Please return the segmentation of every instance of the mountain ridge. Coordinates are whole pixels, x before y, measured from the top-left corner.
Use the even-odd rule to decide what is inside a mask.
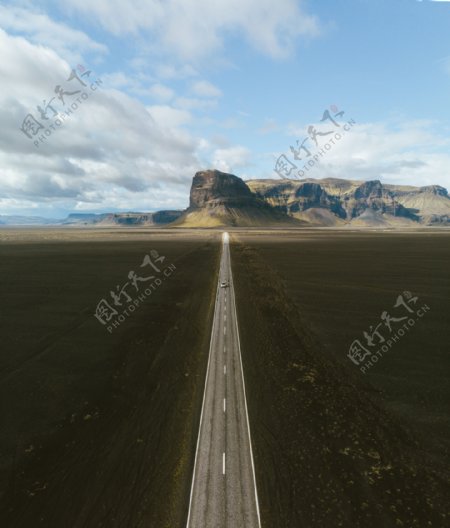
[[[215,227],[224,226],[257,227],[282,225],[320,227],[337,227],[349,225],[357,227],[411,227],[425,225],[450,226],[450,200],[447,189],[438,185],[419,187],[384,184],[379,180],[349,180],[333,178],[293,180],[283,179],[263,179],[243,180],[234,175],[214,170],[198,171],[193,179],[190,196],[190,206],[173,225],[184,227]]]
[[[0,215],[0,226],[47,226],[150,227],[296,227],[352,227],[393,228],[431,226],[450,226],[450,199],[447,189],[439,185],[420,186],[385,184],[378,180],[356,180],[333,178],[292,180],[288,179],[258,179],[244,180],[235,175],[215,170],[202,170],[194,175],[190,191],[189,206],[186,210],[164,210],[146,213],[138,212],[108,213],[93,214],[87,213],[72,213],[60,221],[36,217]]]

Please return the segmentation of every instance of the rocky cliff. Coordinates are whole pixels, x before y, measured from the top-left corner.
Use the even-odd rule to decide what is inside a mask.
[[[250,190],[243,180],[234,175],[214,170],[196,172],[193,179],[190,194],[190,210],[202,208],[213,208],[219,205],[225,205],[229,207],[242,207],[255,206],[258,201],[254,194]]]
[[[297,220],[289,216],[286,212],[272,206],[251,190],[243,180],[234,175],[214,170],[196,172],[191,186],[189,207],[176,224],[187,227],[247,226],[245,227],[262,226],[291,225],[303,225]]]
[[[350,223],[356,225],[414,225],[418,224],[431,225],[450,225],[450,199],[446,190],[439,186],[418,187],[389,185],[383,184],[377,179],[369,182],[329,178],[320,180],[253,180],[246,182],[249,188],[268,203],[294,217],[308,221],[314,218],[315,224],[332,225],[341,225]]]

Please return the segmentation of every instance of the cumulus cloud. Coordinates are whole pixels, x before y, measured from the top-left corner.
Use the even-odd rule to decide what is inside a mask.
[[[239,146],[228,146],[230,147],[216,149],[213,154],[213,167],[221,171],[228,172],[235,172],[239,169],[246,167],[250,164],[251,158],[251,152],[247,148],[237,145]]]
[[[438,184],[450,188],[450,156],[447,152],[450,146],[450,140],[444,135],[440,133],[438,123],[425,121],[408,121],[384,123],[357,123],[339,140],[334,139],[335,143],[320,159],[320,163],[305,171],[304,177],[321,178],[328,177],[347,178],[361,180],[379,179],[386,183],[390,183],[420,186]],[[294,133],[301,141],[307,137],[307,126],[290,127],[290,134]],[[319,138],[319,147],[328,141],[332,136]],[[308,158],[295,162],[299,168],[303,167]],[[317,123],[315,128],[325,130],[327,125]],[[317,154],[318,148],[311,148],[311,155]],[[288,148],[285,153],[292,158]],[[313,147],[311,140],[308,145]],[[274,158],[279,156],[274,154]]]
[[[11,6],[0,6],[0,18],[2,28],[12,33],[19,33],[27,37],[30,42],[56,50],[60,56],[73,63],[79,62],[84,52],[94,52],[102,55],[108,53],[108,48],[104,45],[92,39],[82,31],[76,30],[63,23],[56,22],[44,13],[33,11],[19,7]]]
[[[186,203],[191,178],[198,166],[196,154],[197,140],[182,127],[191,117],[188,111],[164,105],[147,108],[134,98],[105,84],[94,92],[85,89],[89,96],[39,148],[19,130],[25,115],[29,113],[42,120],[36,107],[56,96],[54,90],[56,83],[65,86],[72,67],[52,50],[32,44],[22,37],[11,36],[0,30],[0,74],[4,85],[0,97],[0,194],[4,208],[14,207],[19,203],[27,203],[30,209],[35,202],[61,204],[70,209],[88,207],[114,207],[116,203],[127,208],[135,208],[141,205],[144,210],[172,205],[175,197],[183,196]],[[62,103],[55,99],[54,106]]]
[[[80,13],[90,20],[94,20],[105,29],[115,35],[146,33],[152,36],[162,47],[185,60],[195,60],[206,57],[223,47],[225,34],[232,32],[238,33],[258,51],[272,57],[283,57],[291,52],[298,38],[302,36],[310,37],[319,34],[319,26],[316,18],[306,13],[297,0],[227,0],[167,0],[163,2],[156,0],[141,0],[135,3],[124,0],[67,0],[59,7],[71,13]]]

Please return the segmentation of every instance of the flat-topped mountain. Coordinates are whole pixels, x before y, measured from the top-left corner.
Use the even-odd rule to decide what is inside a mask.
[[[198,171],[194,177],[192,183],[190,195],[190,209],[197,209],[205,207],[212,208],[218,205],[226,205],[230,207],[242,207],[255,205],[257,200],[254,195],[243,180],[232,174],[224,173],[216,170]]]
[[[175,224],[180,226],[188,227],[248,226],[302,225],[303,223],[272,206],[251,190],[243,180],[232,174],[225,173],[215,170],[198,171],[194,176],[190,193],[190,206]]]

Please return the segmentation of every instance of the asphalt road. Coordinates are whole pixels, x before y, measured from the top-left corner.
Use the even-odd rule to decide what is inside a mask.
[[[261,528],[260,518],[246,399],[232,276],[228,234],[224,232],[221,261],[207,371],[193,475],[187,524],[187,528]],[[227,281],[228,287],[219,287],[222,281]]]

